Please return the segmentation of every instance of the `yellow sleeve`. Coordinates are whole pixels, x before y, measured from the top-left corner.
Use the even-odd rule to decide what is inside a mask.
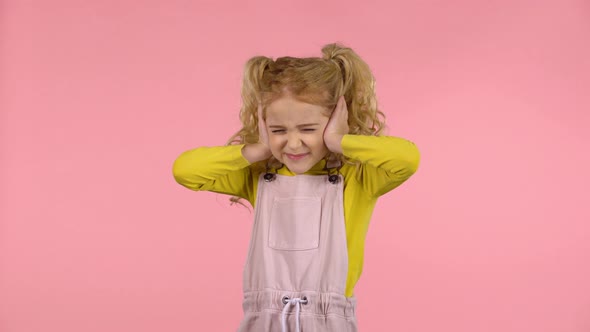
[[[244,144],[236,145],[209,147],[201,147],[183,152],[174,162],[173,167],[173,175],[175,180],[181,185],[189,189],[197,191],[210,191],[224,194],[233,195],[244,198],[252,202],[251,198],[253,193],[252,179],[248,160],[244,158],[241,151]]]
[[[387,136],[349,135],[344,136],[341,143],[344,156],[361,162],[359,178],[365,192],[375,197],[381,196],[399,186],[417,171],[420,160],[420,154],[416,145],[412,142],[399,137]]]

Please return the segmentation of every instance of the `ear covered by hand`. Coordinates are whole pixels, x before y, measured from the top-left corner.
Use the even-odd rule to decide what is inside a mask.
[[[341,142],[343,136],[349,133],[348,118],[348,111],[346,103],[344,96],[341,96],[338,101],[337,105],[332,113],[328,123],[325,128],[323,137],[326,147],[331,151],[337,153],[342,153]]]
[[[262,106],[260,103],[258,106],[258,119],[259,141],[253,144],[246,144],[242,149],[242,153],[245,159],[252,163],[270,158],[272,155],[269,145],[269,141],[268,134],[265,122],[262,115]]]
[[[258,123],[259,139],[259,143],[263,144],[267,147],[269,147],[269,143],[268,134],[265,121],[263,118],[263,108],[261,103],[259,103],[258,106]]]

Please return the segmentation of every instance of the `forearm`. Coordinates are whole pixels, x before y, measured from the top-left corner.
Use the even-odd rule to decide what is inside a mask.
[[[403,138],[390,136],[345,135],[341,141],[342,150],[344,155],[349,158],[361,161],[363,163],[403,177],[408,177],[417,170],[420,160],[420,153],[416,145],[412,142]]]
[[[176,181],[180,184],[190,189],[197,190],[210,190],[212,185],[214,190],[225,190],[225,186],[224,181],[229,177],[235,178],[239,181],[244,181],[244,170],[250,163],[241,154],[242,145],[231,145],[229,146],[205,147],[197,148],[183,152],[174,162],[173,167],[173,174]]]
[[[345,135],[341,142],[344,156],[361,162],[360,172],[363,172],[362,177],[361,184],[366,192],[371,195],[378,197],[386,193],[399,186],[413,175],[417,170],[420,160],[420,154],[418,149],[414,143],[400,137],[384,136]]]

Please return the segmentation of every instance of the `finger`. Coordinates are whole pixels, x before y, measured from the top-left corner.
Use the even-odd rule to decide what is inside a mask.
[[[346,111],[347,108],[346,101],[344,96],[341,96],[341,108]]]
[[[341,100],[341,111],[342,116],[346,119],[348,119],[348,111],[345,98],[342,95]]]
[[[339,113],[341,106],[341,98],[339,98],[335,107],[332,113],[331,118],[337,116],[338,112]]]
[[[260,142],[266,145],[268,145],[268,136],[265,122],[263,118],[263,113],[262,109],[263,109],[261,102],[258,105],[258,120],[259,140]]]
[[[343,96],[342,95],[339,99],[337,107],[335,111],[335,116],[340,118],[348,116],[347,115],[347,113],[346,104]]]
[[[258,115],[259,129],[261,129],[265,127],[265,121],[263,117],[263,109],[262,104],[259,103],[258,106]]]
[[[343,96],[339,97],[336,107],[336,111],[338,111],[342,106],[342,101],[343,97],[341,97]]]

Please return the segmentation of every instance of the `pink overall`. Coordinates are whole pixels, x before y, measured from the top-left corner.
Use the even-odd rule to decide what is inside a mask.
[[[262,173],[259,179],[254,221],[247,260],[244,269],[243,283],[244,297],[243,303],[244,317],[237,332],[357,332],[357,325],[355,316],[356,298],[344,296],[348,269],[347,244],[343,208],[343,178],[334,176],[330,182],[328,175],[303,175],[289,176],[273,174],[272,179],[265,179]]]

